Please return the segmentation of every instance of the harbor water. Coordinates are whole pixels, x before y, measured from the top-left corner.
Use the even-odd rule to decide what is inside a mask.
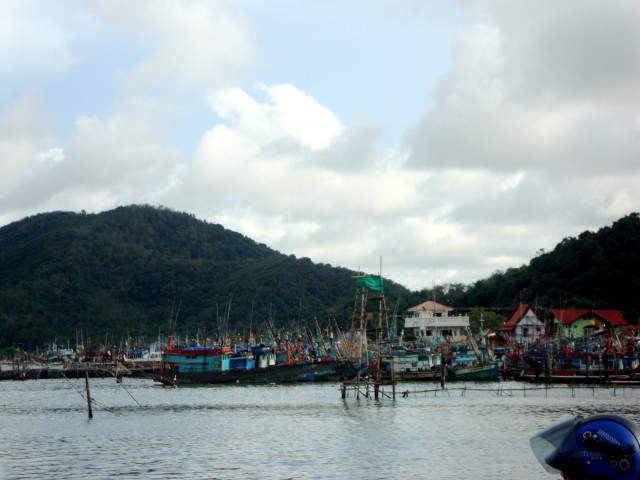
[[[485,479],[534,480],[558,478],[545,472],[531,453],[528,439],[541,429],[558,420],[573,416],[608,412],[625,415],[639,423],[640,389],[629,387],[549,388],[512,382],[450,384],[444,392],[437,384],[415,383],[397,385],[395,401],[384,396],[377,400],[356,395],[352,391],[342,400],[338,383],[248,386],[203,386],[184,388],[160,388],[151,381],[125,378],[122,385],[109,379],[90,379],[94,418],[89,419],[83,379],[0,381],[0,441],[3,447],[0,479],[206,479],[211,480],[274,479]]]

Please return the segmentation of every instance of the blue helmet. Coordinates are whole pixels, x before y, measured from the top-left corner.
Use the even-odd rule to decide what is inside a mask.
[[[532,437],[530,441],[533,452],[546,470],[552,473],[562,473],[569,479],[640,480],[640,428],[633,422],[625,417],[609,414],[598,414],[586,418],[578,417],[564,421],[547,428]]]

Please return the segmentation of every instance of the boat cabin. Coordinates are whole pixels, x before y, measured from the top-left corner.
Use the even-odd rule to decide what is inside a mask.
[[[227,371],[230,367],[230,350],[226,348],[215,348],[196,346],[197,347],[174,348],[166,348],[163,355],[163,360],[167,370],[176,373],[197,373],[217,371]]]

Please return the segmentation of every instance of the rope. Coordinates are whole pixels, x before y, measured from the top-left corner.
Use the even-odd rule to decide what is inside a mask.
[[[142,406],[137,400],[128,390],[124,385],[123,383],[119,382],[117,382],[117,385],[120,385],[129,395],[136,403],[139,407],[143,407]],[[116,374],[112,371],[111,370],[112,375],[118,380],[118,378]]]

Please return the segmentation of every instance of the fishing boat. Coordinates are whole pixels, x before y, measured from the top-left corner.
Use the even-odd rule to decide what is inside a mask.
[[[300,377],[340,366],[340,362],[334,359],[328,359],[314,362],[304,361],[298,361],[287,364],[280,364],[259,368],[248,369],[238,368],[225,370],[182,373],[174,372],[158,373],[153,376],[154,381],[165,385],[196,384],[221,384],[244,383],[293,383],[298,382]]]
[[[481,362],[475,361],[467,363],[456,363],[456,357],[445,354],[431,352],[423,350],[415,352],[407,351],[401,354],[395,353],[382,360],[386,371],[391,372],[397,380],[406,381],[439,381],[443,379],[442,364],[442,358],[444,358],[444,376],[447,381],[468,381],[493,380],[499,377],[498,361],[494,360]]]
[[[292,355],[288,339],[284,350],[264,345],[260,345],[250,349],[234,353],[232,349],[227,347],[208,347],[196,346],[176,348],[169,343],[163,354],[163,367],[161,371],[154,373],[152,377],[154,381],[163,385],[198,384],[259,383],[282,383],[297,382],[299,377],[334,368],[340,367],[342,363],[334,358],[311,359]],[[280,355],[281,362],[276,363]]]
[[[535,345],[522,355],[522,369],[516,378],[526,381],[561,383],[605,383],[616,381],[634,380],[638,373],[638,367],[639,361],[635,346],[635,342],[630,340],[627,344],[614,343],[611,337],[597,338],[592,337],[573,344],[573,349],[565,339],[559,342],[548,339]]]

